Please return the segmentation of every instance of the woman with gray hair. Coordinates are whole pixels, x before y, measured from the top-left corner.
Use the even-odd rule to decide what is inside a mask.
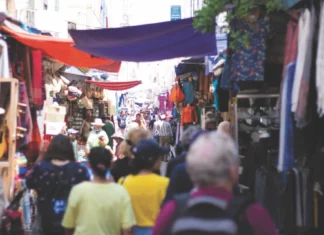
[[[187,218],[183,217],[174,218],[176,211],[182,211],[182,209],[177,207],[181,205],[190,205],[185,211],[189,212],[199,208],[204,208],[204,210],[195,211],[194,217],[203,223],[207,220],[202,218],[214,219],[212,227],[217,227],[217,223],[222,221],[215,217],[209,218],[208,215],[214,215],[210,210],[205,207],[189,207],[195,202],[204,200],[207,198],[218,202],[218,209],[226,210],[228,205],[232,205],[233,193],[233,186],[237,184],[239,176],[239,159],[237,147],[231,137],[223,133],[212,132],[202,134],[191,146],[186,160],[189,174],[194,185],[195,189],[185,197],[185,201],[179,202],[178,199],[168,201],[163,207],[157,220],[152,235],[171,234],[169,230],[176,230],[177,222]],[[268,213],[261,205],[250,203],[240,211],[239,215],[235,214],[235,218],[242,218],[237,222],[239,234],[264,235],[276,235],[277,233],[273,222]],[[191,222],[177,228],[189,231],[194,230],[198,235],[198,231],[206,229],[201,223],[194,223],[192,219]],[[241,233],[240,227],[242,227],[250,232]],[[233,227],[229,226],[228,229],[233,231]],[[207,208],[213,208],[212,203]],[[183,199],[183,195],[180,197]]]

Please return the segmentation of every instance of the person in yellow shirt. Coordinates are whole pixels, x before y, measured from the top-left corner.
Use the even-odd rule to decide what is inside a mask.
[[[124,186],[130,195],[132,204],[136,219],[136,225],[134,229],[134,235],[150,235],[156,219],[159,213],[162,202],[166,194],[167,187],[169,182],[168,178],[157,175],[153,171],[160,168],[161,160],[162,156],[170,151],[168,148],[160,147],[156,141],[151,139],[145,139],[140,141],[131,149],[134,156],[132,163],[136,174],[127,176],[120,179],[120,183]]]
[[[86,182],[76,185],[72,190],[69,196],[67,208],[61,225],[65,228],[66,234],[81,235],[119,235],[122,231],[122,235],[132,235],[132,228],[136,224],[130,197],[125,188],[120,185],[115,183],[108,179],[106,179],[106,175],[111,165],[112,159],[112,155],[110,151],[102,147],[96,147],[91,149],[88,158],[93,174],[93,180],[90,182]]]

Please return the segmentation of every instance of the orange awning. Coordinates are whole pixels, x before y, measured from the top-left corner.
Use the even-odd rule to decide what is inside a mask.
[[[64,64],[72,66],[79,67],[95,68],[109,72],[118,73],[122,62],[112,60],[95,57],[87,53],[81,51],[73,47],[74,43],[72,39],[63,39],[55,38],[50,36],[42,35],[36,35],[25,32],[21,30],[16,26],[11,23],[6,21],[4,25],[1,26],[1,29],[23,44],[30,47],[41,50],[47,55],[52,58]]]

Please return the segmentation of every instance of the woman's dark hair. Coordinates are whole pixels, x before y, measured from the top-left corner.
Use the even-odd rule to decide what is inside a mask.
[[[66,135],[59,134],[52,139],[44,156],[44,159],[48,161],[55,160],[53,159],[59,160],[63,160],[63,161],[67,160],[71,161],[75,161],[74,150],[73,152],[73,147],[69,138],[70,137],[64,136]]]
[[[110,169],[113,156],[112,156],[111,152],[106,149],[107,148],[100,147],[96,147],[91,149],[89,154],[88,157],[89,163],[94,173],[98,176],[102,178],[105,178],[108,170]]]
[[[161,157],[159,156],[149,155],[151,156],[135,156],[133,160],[132,158],[131,165],[131,166],[134,172],[134,174],[138,174],[141,170],[153,170],[153,168],[156,163]]]

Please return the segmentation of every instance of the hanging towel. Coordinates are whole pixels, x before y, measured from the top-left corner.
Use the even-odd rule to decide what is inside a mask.
[[[36,105],[41,105],[43,104],[42,93],[42,52],[38,50],[33,50],[32,53],[32,77],[33,97],[33,103]]]
[[[2,48],[2,50],[0,50],[0,78],[10,78],[9,58],[8,55],[8,48],[7,44],[4,40],[0,39],[0,48]]]
[[[313,54],[314,38],[316,23],[316,12],[314,6],[312,6],[310,15],[311,14],[310,18],[308,22],[304,22],[306,27],[309,31],[307,35],[307,44],[302,46],[305,48],[305,60],[303,67],[300,87],[298,96],[297,107],[295,114],[295,118],[297,127],[302,128],[307,125],[310,121],[312,112],[310,112],[308,108],[311,107],[308,105],[311,74],[311,70],[313,62]]]
[[[284,78],[282,86],[280,114],[280,124],[281,122],[280,135],[279,154],[278,169],[280,171],[286,171],[292,169],[294,166],[294,133],[293,114],[291,111],[291,97],[296,67],[296,63],[294,62],[287,66],[286,71],[285,78]]]
[[[324,79],[323,81],[324,75],[324,3],[322,2],[321,6],[319,24],[318,49],[317,47],[316,69],[316,78],[317,98],[317,107],[318,113],[320,117],[324,116]]]
[[[303,13],[301,15],[299,19],[299,24],[298,45],[298,52],[296,66],[296,70],[295,74],[293,90],[292,97],[292,107],[291,111],[295,113],[297,109],[299,93],[301,85],[302,77],[307,74],[304,74],[304,67],[307,57],[307,44],[310,43],[308,39],[309,39],[310,35],[310,29],[313,27],[310,25],[311,21],[311,14],[309,9],[305,9]]]

